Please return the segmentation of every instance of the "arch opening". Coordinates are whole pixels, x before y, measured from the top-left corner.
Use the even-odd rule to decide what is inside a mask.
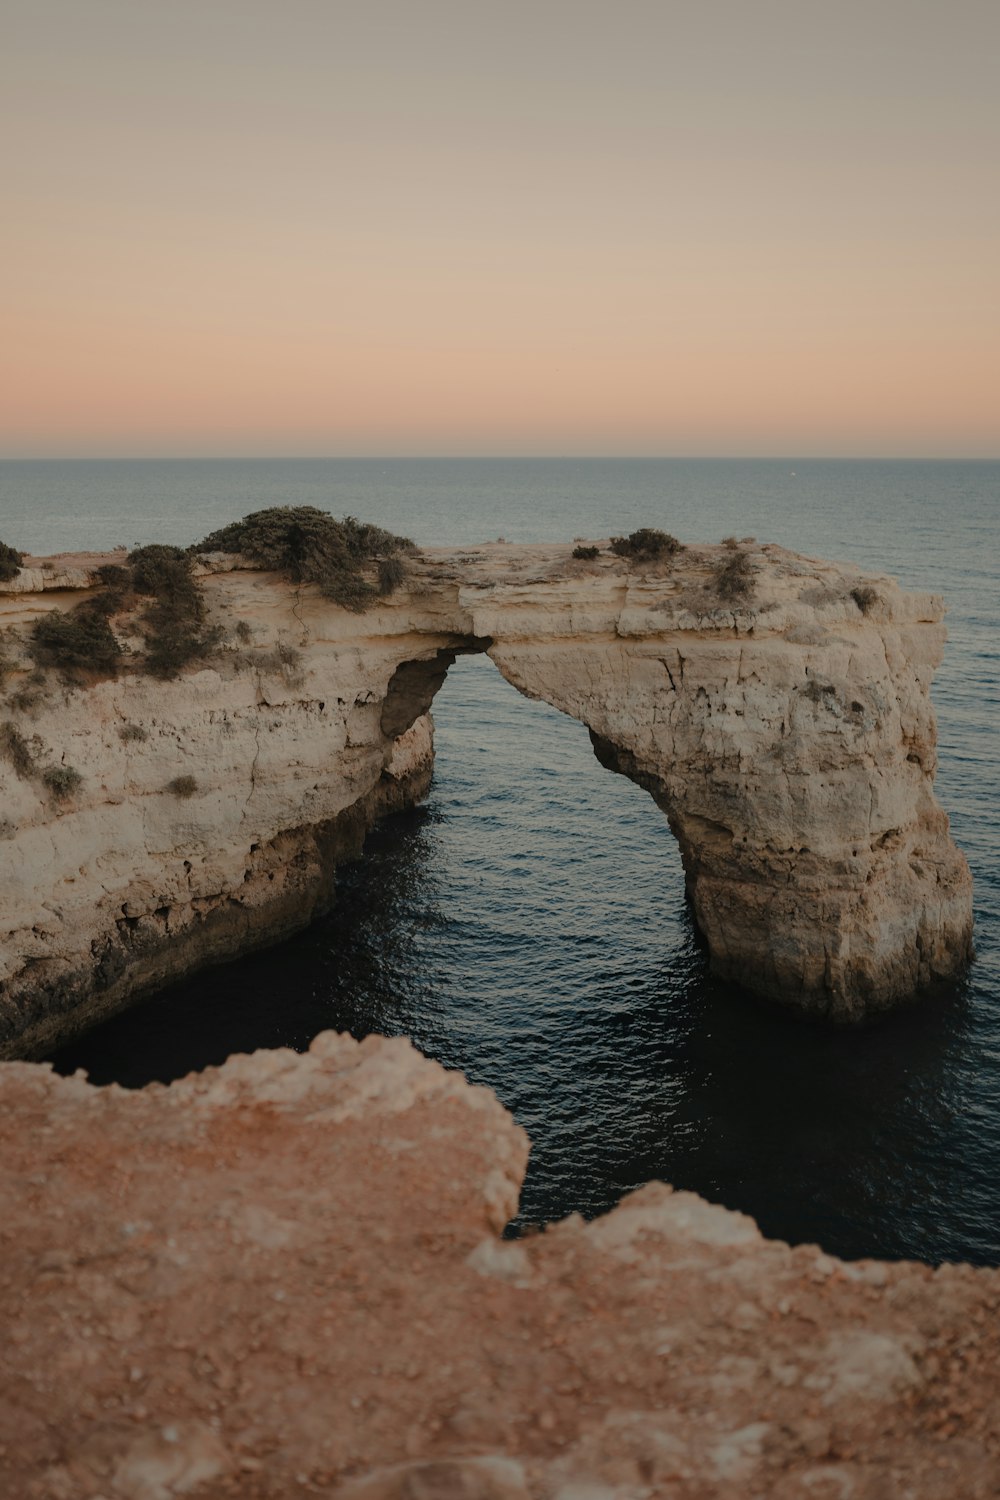
[[[753,1005],[711,975],[694,935],[675,841],[640,789],[596,763],[587,729],[543,703],[524,699],[476,652],[458,658],[435,699],[439,764],[428,804],[388,820],[370,834],[361,861],[341,871],[337,904],[306,931],[272,949],[197,976],[114,1020],[56,1061],[61,1071],[89,1065],[95,1081],[146,1082],[113,1069],[135,1064],[142,1046],[165,1054],[210,1020],[221,1032],[217,1054],[285,1044],[303,1048],[321,1028],[408,1034],[424,1051],[494,1089],[528,1131],[534,1146],[519,1222],[532,1224],[576,1210],[598,1214],[639,1183],[657,1177],[755,1215],[765,1233],[845,1254],[995,1260],[1000,1225],[985,1215],[990,1185],[977,1177],[978,1145],[961,1160],[968,1180],[956,1192],[956,1123],[942,1081],[964,1049],[960,1004],[910,1011],[863,1035],[793,1024],[786,1014]],[[933,1206],[941,1192],[954,1192],[955,1212],[945,1224]],[[189,1054],[177,1058],[173,1077],[200,1062]]]

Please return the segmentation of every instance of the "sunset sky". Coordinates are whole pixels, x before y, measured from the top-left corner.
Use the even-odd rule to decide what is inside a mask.
[[[1000,455],[1000,3],[974,0],[685,0],[531,0],[0,0],[0,114],[3,221],[0,317],[0,457],[141,454],[717,454]]]

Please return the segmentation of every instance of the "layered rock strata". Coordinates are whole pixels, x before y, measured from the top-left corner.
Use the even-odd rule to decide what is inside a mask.
[[[16,657],[0,710],[39,772],[0,756],[2,908],[0,912],[0,1014],[3,1055],[33,1055],[186,969],[286,935],[330,899],[333,869],[379,813],[422,794],[432,764],[430,704],[456,652],[486,650],[508,681],[588,725],[599,758],[646,786],[668,818],[680,845],[694,911],[718,973],[804,1010],[847,1020],[895,1003],[965,962],[971,943],[971,880],[933,793],[936,728],[928,690],[945,641],[940,598],[903,592],[889,579],[765,546],[743,548],[753,579],[750,597],[726,602],[717,588],[727,549],[691,546],[665,563],[628,564],[606,553],[594,562],[574,562],[569,548],[493,545],[468,553],[433,550],[411,565],[406,585],[365,615],[352,614],[278,575],[247,570],[220,556],[205,562],[201,585],[226,641],[203,667],[164,683],[129,669],[115,679],[65,686],[51,672],[43,689],[24,692],[24,657]],[[101,556],[37,559],[0,591],[0,621],[15,644],[41,611],[87,598]],[[59,798],[42,779],[41,767],[75,767],[83,781]]]
[[[0,1493],[49,1500],[286,1499],[293,1494],[355,1500],[846,1500],[985,1500],[996,1495],[1000,1461],[1000,1271],[840,1262],[816,1250],[763,1241],[751,1220],[660,1185],[648,1186],[590,1225],[573,1217],[526,1241],[502,1242],[498,1231],[514,1208],[527,1154],[526,1137],[489,1093],[421,1058],[403,1039],[355,1041],[324,1033],[304,1057],[283,1050],[240,1058],[167,1087],[97,1089],[25,1062],[0,1065],[0,1303],[3,1313]]]

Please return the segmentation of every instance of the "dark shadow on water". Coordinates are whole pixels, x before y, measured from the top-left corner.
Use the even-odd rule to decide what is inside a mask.
[[[533,1137],[533,1152],[518,1225],[548,1221],[578,1209],[589,1216],[610,1209],[623,1192],[657,1177],[753,1215],[767,1235],[796,1242],[816,1242],[837,1255],[997,1261],[997,1209],[991,1193],[991,1141],[970,1138],[968,1103],[955,1095],[969,1038],[968,1010],[961,988],[857,1031],[803,1023],[714,981],[682,904],[683,940],[666,973],[639,971],[592,932],[571,943],[585,977],[578,994],[551,1004],[522,1001],[513,1022],[504,996],[495,1011],[453,967],[453,919],[439,902],[426,870],[440,813],[421,808],[391,820],[371,834],[363,861],[342,873],[337,906],[329,915],[281,946],[205,972],[116,1018],[52,1058],[60,1072],[86,1068],[93,1082],[136,1087],[220,1063],[231,1053],[284,1045],[303,1050],[322,1028],[409,1035],[428,1054],[494,1088]]]

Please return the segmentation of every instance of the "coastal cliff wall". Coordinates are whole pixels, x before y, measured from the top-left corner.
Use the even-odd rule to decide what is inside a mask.
[[[849,1019],[896,1002],[965,961],[971,942],[971,879],[933,794],[935,726],[928,690],[945,641],[940,599],[902,592],[891,580],[765,546],[743,549],[754,579],[750,597],[724,601],[716,585],[726,548],[690,547],[664,562],[628,564],[610,555],[578,563],[567,548],[496,545],[465,553],[433,549],[411,564],[404,586],[363,615],[336,606],[311,589],[215,556],[202,566],[201,586],[222,640],[206,664],[165,683],[128,670],[114,679],[64,684],[53,674],[27,692],[23,664],[15,661],[0,712],[29,761],[1,754],[0,1046],[6,1056],[35,1055],[144,992],[194,968],[290,933],[330,899],[336,862],[356,851],[372,819],[424,793],[432,765],[431,701],[457,651],[487,651],[508,681],[588,725],[600,760],[648,788],[678,837],[693,906],[717,972],[808,1011]],[[0,586],[0,624],[15,642],[41,612],[85,599],[101,557],[31,560],[15,581]],[[41,774],[46,767],[73,767],[82,779],[58,796]]]

